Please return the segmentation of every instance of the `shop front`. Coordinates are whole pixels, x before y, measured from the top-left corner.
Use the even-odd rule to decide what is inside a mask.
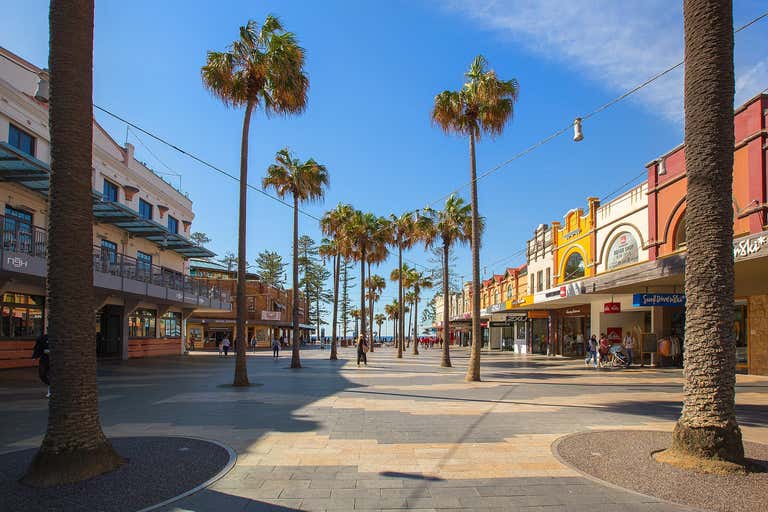
[[[527,331],[528,315],[525,313],[505,313],[503,314],[495,315],[494,319],[490,321],[490,326],[491,332],[498,333],[498,337],[500,341],[500,349],[504,351],[511,351],[524,354],[527,353]]]
[[[552,319],[549,311],[543,310],[528,312],[530,337],[529,338],[528,351],[533,354],[546,355],[551,352],[550,348],[550,336],[553,331],[552,326]]]
[[[557,319],[557,334],[555,337],[555,354],[567,357],[583,357],[585,354],[585,348],[586,340],[591,336],[590,311],[590,305],[579,305],[564,308],[554,311],[554,315]]]

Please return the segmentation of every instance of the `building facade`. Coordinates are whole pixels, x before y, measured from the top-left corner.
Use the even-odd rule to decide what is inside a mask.
[[[213,256],[211,252],[194,244],[188,239],[194,217],[191,200],[166,182],[135,158],[132,144],[120,145],[94,120],[93,131],[93,249],[95,310],[93,314],[99,357],[123,358],[176,354],[184,351],[184,323],[194,310],[203,307],[215,310],[229,309],[229,296],[219,287],[193,279],[188,274],[187,258]],[[30,357],[34,339],[45,331],[46,317],[47,232],[50,147],[48,116],[48,73],[0,47],[0,200],[2,239],[0,250],[0,292],[2,296],[2,320],[0,324],[0,368],[30,366],[36,363]]]

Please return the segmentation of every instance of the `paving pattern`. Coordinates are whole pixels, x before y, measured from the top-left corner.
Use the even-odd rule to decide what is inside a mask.
[[[148,435],[185,435],[219,440],[238,451],[237,467],[210,488],[169,506],[167,511],[344,510],[377,510],[634,511],[679,511],[683,507],[597,483],[564,466],[551,454],[551,443],[565,434],[596,429],[641,429],[671,431],[680,409],[682,375],[678,369],[593,370],[580,361],[501,353],[483,354],[483,382],[470,384],[463,381],[468,353],[457,349],[452,355],[455,369],[439,369],[439,350],[422,350],[420,355],[397,360],[390,348],[369,355],[369,367],[357,367],[352,349],[341,349],[339,361],[327,361],[328,351],[304,350],[302,370],[288,370],[288,357],[273,362],[270,352],[248,355],[249,376],[258,386],[238,390],[222,384],[230,382],[234,361],[206,354],[102,364],[99,383],[103,425],[109,436]],[[0,416],[13,420],[0,422],[0,448],[6,450],[36,446],[45,428],[46,403],[33,371],[0,371]],[[737,412],[746,440],[768,444],[768,377],[738,376]]]

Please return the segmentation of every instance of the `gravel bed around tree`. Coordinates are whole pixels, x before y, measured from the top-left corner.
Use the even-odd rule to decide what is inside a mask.
[[[80,483],[41,489],[24,485],[18,482],[38,449],[30,449],[12,452],[0,455],[0,511],[27,511],[68,512],[83,511],[136,511],[158,504],[187,492],[210,479],[227,467],[231,459],[229,450],[219,444],[198,439],[175,437],[127,437],[111,439],[114,449],[129,462],[115,471]]]
[[[553,452],[564,462],[585,474],[606,482],[644,494],[703,510],[735,512],[759,511],[764,512],[768,504],[768,445],[745,442],[745,454],[756,466],[762,466],[765,471],[746,474],[736,474],[724,476],[687,471],[656,461],[651,454],[669,447],[671,443],[671,434],[666,432],[621,430],[588,432],[570,435],[560,439],[553,445]]]

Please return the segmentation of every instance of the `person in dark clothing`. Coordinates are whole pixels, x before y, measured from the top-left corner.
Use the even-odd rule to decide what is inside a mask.
[[[48,336],[46,333],[37,338],[33,350],[32,359],[39,359],[38,374],[41,381],[48,386],[47,398],[50,398],[50,384],[49,377],[50,367],[49,352],[50,354]]]
[[[367,357],[366,353],[368,349],[368,345],[367,344],[364,336],[360,336],[358,340],[357,349],[357,364],[359,367],[361,360],[367,367]]]

